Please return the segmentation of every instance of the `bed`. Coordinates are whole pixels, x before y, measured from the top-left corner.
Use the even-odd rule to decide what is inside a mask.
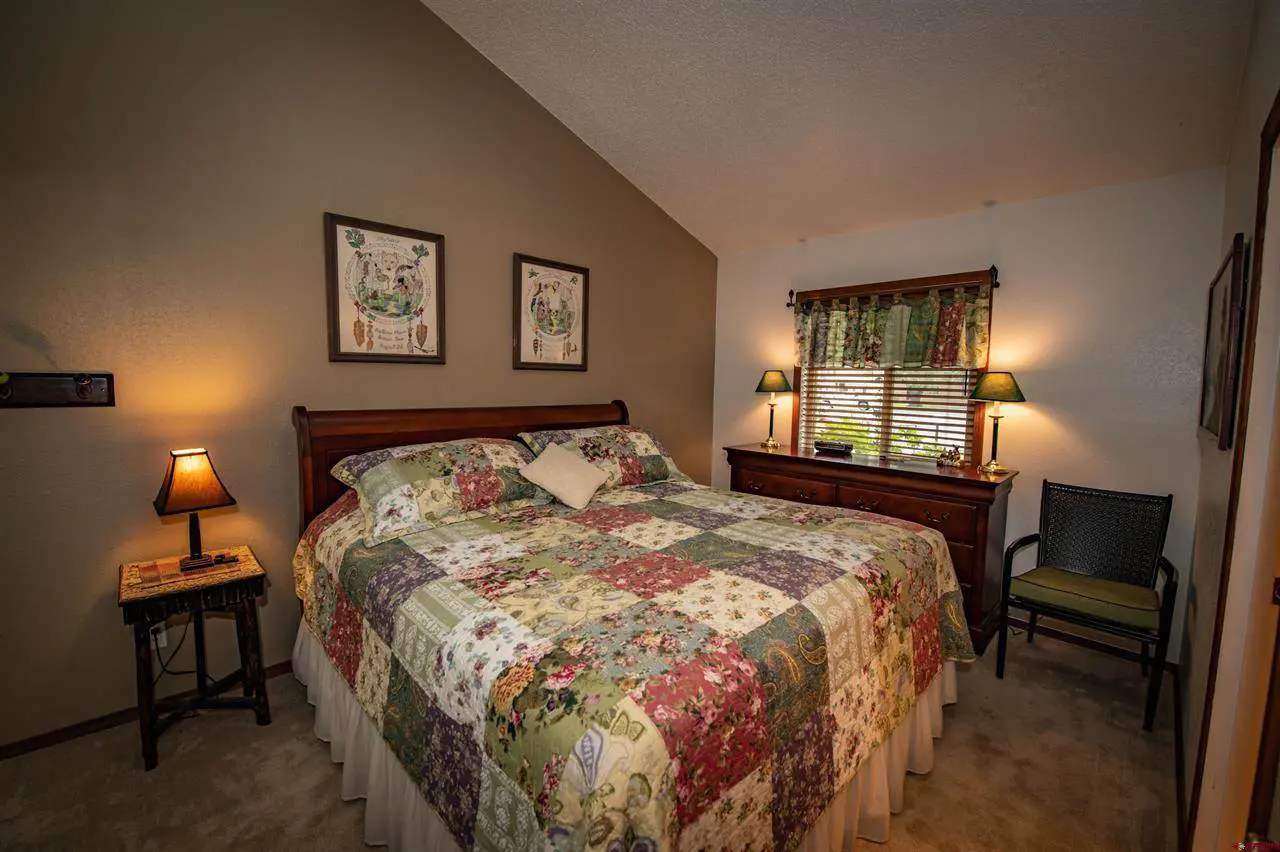
[[[294,670],[316,708],[316,732],[343,766],[343,798],[366,798],[365,840],[397,849],[583,849],[630,852],[666,849],[848,849],[858,837],[886,840],[890,814],[902,808],[904,774],[930,771],[944,703],[955,701],[955,662],[973,659],[957,580],[942,536],[934,530],[881,516],[716,490],[683,478],[602,490],[582,511],[557,503],[484,516],[368,547],[356,496],[328,473],[337,461],[372,450],[470,437],[511,438],[522,432],[628,424],[624,402],[597,405],[365,411],[293,412],[298,437],[303,530],[293,564],[304,615],[294,648]]]

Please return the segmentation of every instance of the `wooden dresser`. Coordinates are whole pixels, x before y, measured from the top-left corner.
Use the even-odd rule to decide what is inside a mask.
[[[732,473],[732,490],[807,503],[838,506],[896,517],[936,528],[945,535],[965,601],[965,612],[976,651],[981,654],[997,629],[1008,496],[1016,470],[997,475],[985,475],[972,468],[940,468],[930,462],[894,462],[865,457],[832,457],[798,452],[786,447],[771,452],[755,444],[725,447]]]

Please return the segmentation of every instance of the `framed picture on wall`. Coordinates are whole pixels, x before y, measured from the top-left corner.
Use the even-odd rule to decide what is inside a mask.
[[[324,214],[330,361],[362,361],[445,364],[444,295],[444,237],[438,234],[330,213]]]
[[[515,253],[513,281],[513,368],[525,369],[585,371],[587,367],[589,297],[589,272],[587,268]]]
[[[1247,260],[1247,250],[1242,232],[1233,237],[1231,250],[1220,266],[1210,287],[1204,352],[1199,422],[1201,429],[1216,438],[1218,450],[1228,450],[1232,447],[1238,389],[1244,314],[1245,271]]]

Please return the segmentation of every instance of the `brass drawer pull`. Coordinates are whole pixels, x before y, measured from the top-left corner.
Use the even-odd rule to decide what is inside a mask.
[[[857,498],[855,501],[855,507],[859,510],[869,512],[875,512],[879,507],[880,503],[880,499],[874,499],[869,502],[865,501],[861,498]]]
[[[922,511],[924,516],[930,523],[939,524],[948,520],[951,516],[950,510],[942,512],[940,516],[935,516],[928,510],[926,509]]]
[[[802,488],[796,488],[796,498],[800,500],[811,501],[816,498],[817,492],[815,491],[807,491]]]
[[[763,481],[747,481],[747,487],[753,492],[760,492],[764,485]]]

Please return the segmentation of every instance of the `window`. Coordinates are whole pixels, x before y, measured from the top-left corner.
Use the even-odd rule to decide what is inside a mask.
[[[818,439],[850,441],[856,453],[890,459],[936,459],[943,450],[955,448],[972,464],[982,450],[982,425],[979,409],[968,397],[988,363],[992,291],[999,286],[996,267],[984,270],[790,293],[788,307],[794,307],[798,403],[794,412],[796,445],[807,452]]]
[[[935,460],[941,450],[958,445],[966,459],[975,459],[975,404],[968,399],[980,373],[979,369],[890,367],[877,369],[819,366],[807,366],[802,369],[799,393],[799,430],[801,450],[811,450],[815,439],[850,441],[855,453],[895,459],[926,458]]]

